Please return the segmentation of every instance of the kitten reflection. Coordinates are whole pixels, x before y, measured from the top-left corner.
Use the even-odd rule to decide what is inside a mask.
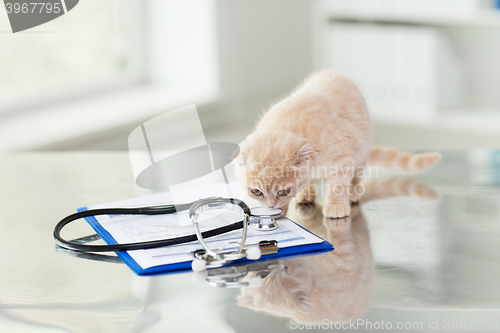
[[[355,205],[350,217],[338,219],[324,218],[321,207],[314,204],[296,204],[296,207],[290,207],[294,214],[293,220],[335,245],[335,250],[324,254],[282,261],[275,270],[266,272],[267,276],[259,289],[246,288],[242,289],[242,294],[238,299],[240,305],[280,316],[284,316],[296,319],[303,322],[312,321],[320,321],[325,318],[337,320],[359,317],[367,306],[370,293],[369,289],[373,270],[368,231],[363,217]]]
[[[313,203],[309,204],[291,203],[288,216],[293,220],[334,245],[335,250],[328,253],[281,261],[275,269],[248,274],[249,279],[259,275],[263,280],[260,288],[243,288],[238,300],[239,305],[245,307],[279,316],[292,318],[301,322],[310,322],[324,320],[343,321],[360,317],[365,312],[370,299],[373,264],[368,228],[360,206],[369,201],[400,196],[409,196],[429,200],[439,200],[439,195],[426,184],[409,179],[392,178],[383,180],[375,180],[366,185],[366,192],[359,204],[352,206],[352,212],[349,217],[337,219],[323,217],[322,207]]]

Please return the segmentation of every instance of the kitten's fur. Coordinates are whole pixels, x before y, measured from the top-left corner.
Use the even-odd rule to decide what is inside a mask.
[[[298,202],[310,202],[314,200],[315,195],[309,184],[312,179],[327,176],[330,187],[327,200],[323,208],[324,216],[336,218],[348,216],[350,212],[350,201],[355,202],[360,198],[353,189],[359,182],[367,161],[386,167],[411,171],[418,171],[426,169],[438,162],[440,155],[436,153],[418,154],[411,154],[386,148],[371,148],[371,126],[367,109],[363,97],[357,88],[348,78],[331,70],[326,70],[310,77],[296,89],[293,93],[276,104],[263,116],[253,133],[240,144],[241,152],[237,166],[236,174],[242,185],[248,189],[250,195],[269,207],[281,207],[285,208],[291,198],[297,196]],[[258,191],[256,196],[251,190]]]
[[[345,218],[335,219],[323,217],[321,206],[313,204],[296,204],[291,207],[288,216],[307,229],[327,240],[335,246],[334,251],[323,254],[281,261],[276,269],[269,272],[252,272],[247,278],[268,274],[263,280],[262,286],[257,289],[244,287],[238,299],[238,305],[279,316],[292,318],[302,322],[320,322],[325,319],[336,321],[344,321],[361,317],[369,304],[373,271],[373,264],[367,225],[360,206],[369,201],[398,196],[407,196],[420,198],[426,200],[439,200],[439,195],[426,184],[409,179],[392,178],[383,180],[377,179],[369,183],[366,188],[366,194],[362,197],[359,205],[354,205],[351,216]]]

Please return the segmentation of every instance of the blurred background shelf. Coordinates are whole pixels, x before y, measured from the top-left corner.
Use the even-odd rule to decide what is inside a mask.
[[[388,146],[411,149],[422,149],[434,147],[436,149],[468,149],[480,147],[489,148],[498,148],[500,140],[500,132],[499,128],[500,120],[500,112],[497,110],[450,110],[439,112],[434,118],[425,120],[416,120],[372,118],[374,133],[374,141],[377,145]],[[393,138],[398,137],[397,143]]]
[[[500,67],[497,62],[500,57],[500,15],[497,1],[467,0],[404,1],[400,0],[381,0],[377,1],[359,0],[319,0],[313,10],[314,44],[314,67],[318,69],[328,67],[333,68],[353,79],[364,95],[374,123],[376,144],[401,145],[413,148],[426,147],[434,141],[436,147],[449,148],[470,147],[479,143],[488,147],[497,146],[500,141]],[[414,139],[403,138],[405,134]]]
[[[452,15],[445,13],[426,13],[417,14],[401,13],[379,12],[348,10],[339,10],[332,9],[324,11],[323,15],[327,19],[336,21],[340,20],[351,21],[401,24],[430,25],[447,26],[482,27],[500,27],[500,13],[496,10],[481,10],[469,15]]]
[[[431,129],[443,129],[458,130],[470,133],[487,134],[499,134],[500,112],[497,110],[450,110],[438,112],[435,117],[428,119],[412,120],[393,118],[372,118],[372,120],[376,122],[397,125],[409,125],[417,127],[423,127]]]

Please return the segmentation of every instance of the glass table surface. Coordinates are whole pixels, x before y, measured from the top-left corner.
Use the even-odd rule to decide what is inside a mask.
[[[316,255],[275,261],[265,269],[249,272],[249,276],[263,279],[261,287],[219,288],[195,280],[192,272],[145,277],[136,275],[123,263],[92,261],[65,255],[56,251],[52,233],[54,225],[63,217],[83,206],[119,200],[151,193],[135,186],[127,152],[95,152],[17,153],[0,155],[0,270],[0,332],[287,332],[296,330],[319,331],[329,330],[369,332],[375,330],[422,332],[492,332],[500,330],[500,151],[476,150],[472,151],[445,151],[439,166],[420,174],[384,172],[365,182],[366,191],[359,204],[353,205],[351,216],[343,219],[324,219],[320,199],[314,204],[298,204],[292,200],[288,213],[291,219],[334,244],[335,251]],[[84,235],[93,232],[84,221],[69,230],[68,235]]]

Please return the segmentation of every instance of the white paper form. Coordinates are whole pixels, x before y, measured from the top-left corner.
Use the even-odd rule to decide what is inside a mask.
[[[103,215],[94,217],[101,225],[119,244],[165,239],[194,234],[195,230],[189,219],[187,210],[179,213],[164,215]],[[279,228],[271,231],[256,231],[249,225],[246,244],[256,244],[263,240],[277,240],[279,248],[324,242],[322,239],[308,232],[286,218],[278,219]],[[156,266],[194,260],[192,252],[202,248],[198,240],[189,243],[153,249],[128,251],[129,255],[144,269]],[[233,207],[237,209],[226,209],[222,215],[221,210],[207,211],[200,215],[201,219],[199,223],[202,232],[208,230],[233,223],[242,220],[241,208]],[[91,209],[110,207],[131,207],[161,205],[172,203],[168,191],[147,196],[110,203],[96,205],[87,207]],[[241,240],[242,230],[236,230],[231,232],[206,239],[207,245],[212,249],[220,248],[228,242]],[[196,189],[196,194],[199,199],[214,195],[214,186]],[[251,207],[261,206],[254,200],[246,197],[244,202]],[[237,248],[237,244],[231,244],[227,249]],[[239,186],[231,182],[230,187]],[[219,186],[227,187],[225,183]]]

